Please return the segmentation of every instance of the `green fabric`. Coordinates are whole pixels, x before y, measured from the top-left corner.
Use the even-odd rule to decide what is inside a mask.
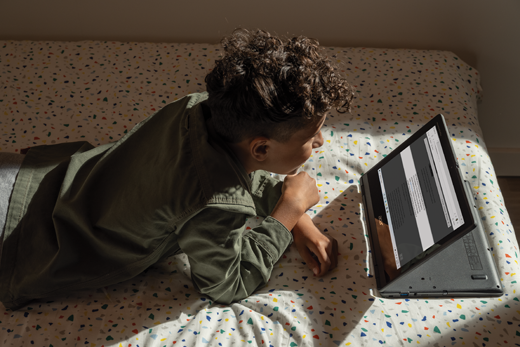
[[[268,281],[274,264],[292,241],[292,235],[281,223],[268,216],[280,197],[281,183],[271,178],[267,172],[258,171],[248,176],[238,160],[212,130],[210,112],[203,102],[207,97],[206,92],[188,96],[168,105],[136,126],[119,141],[95,148],[86,142],[34,147],[27,154],[17,178],[7,216],[0,272],[0,299],[7,308],[17,308],[32,299],[64,294],[76,289],[97,288],[132,278],[162,258],[182,251],[188,255],[192,269],[192,280],[199,290],[218,302],[227,303],[244,298]],[[267,217],[257,229],[245,230],[245,218],[256,215]]]

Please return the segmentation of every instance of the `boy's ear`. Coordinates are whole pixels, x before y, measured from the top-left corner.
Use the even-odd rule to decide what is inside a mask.
[[[270,148],[270,140],[264,137],[257,137],[250,141],[249,149],[251,156],[257,161],[261,162],[266,160],[269,154]]]

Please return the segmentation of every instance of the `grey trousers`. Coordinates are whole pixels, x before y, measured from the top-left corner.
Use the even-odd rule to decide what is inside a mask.
[[[2,250],[4,229],[10,200],[13,187],[18,173],[25,155],[10,153],[0,153],[0,262]]]

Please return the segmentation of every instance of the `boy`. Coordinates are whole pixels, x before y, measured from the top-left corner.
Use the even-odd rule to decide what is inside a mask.
[[[321,233],[304,212],[319,201],[315,181],[305,173],[296,174],[298,169],[323,142],[320,131],[327,111],[334,107],[348,107],[352,94],[346,81],[336,74],[327,59],[320,56],[317,42],[302,37],[283,42],[262,31],[251,32],[239,29],[221,42],[226,52],[206,78],[207,93],[189,95],[168,105],[136,126],[119,141],[94,148],[86,142],[69,143],[31,148],[24,159],[13,188],[5,223],[0,264],[0,299],[7,308],[16,309],[32,299],[63,294],[75,289],[96,288],[120,282],[133,277],[162,258],[181,252],[187,253],[191,267],[193,283],[198,290],[218,302],[227,303],[245,298],[268,281],[274,264],[293,240],[303,259],[317,276],[322,276],[337,265],[337,242]],[[266,217],[260,226],[246,231],[245,218],[256,215]],[[288,175],[283,184],[273,179],[264,170]]]

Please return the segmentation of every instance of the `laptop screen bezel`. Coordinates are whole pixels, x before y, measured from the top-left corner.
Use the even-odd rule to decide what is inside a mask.
[[[389,283],[415,268],[476,227],[476,222],[471,211],[471,206],[469,205],[459,168],[449,133],[443,117],[440,113],[401,144],[362,176],[361,180],[363,199],[365,206],[365,219],[368,229],[374,268],[372,272],[376,275],[378,289],[381,289]],[[398,270],[398,275],[391,279],[385,272],[380,242],[377,232],[376,219],[382,219],[383,222],[388,224],[386,214],[377,214],[374,210],[384,210],[384,205],[378,173],[379,169],[396,157],[404,150],[434,127],[436,127],[449,171],[464,220],[464,224],[436,243],[439,247],[434,251],[426,252],[415,258],[415,262],[402,270]],[[378,204],[377,208],[373,208]]]

